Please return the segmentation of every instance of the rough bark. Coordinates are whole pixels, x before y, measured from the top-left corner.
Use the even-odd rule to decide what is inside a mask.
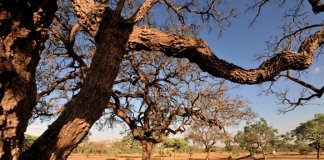
[[[317,14],[323,12],[324,10],[324,3],[322,2],[320,1],[322,0],[308,0],[308,1],[310,4],[312,8],[313,13]]]
[[[106,16],[98,31],[96,39],[98,46],[96,52],[93,57],[89,71],[81,89],[77,95],[73,97],[71,101],[66,104],[65,109],[55,122],[49,126],[49,127],[41,136],[21,157],[21,159],[47,159],[66,159],[73,149],[87,134],[94,122],[100,118],[108,103],[112,92],[111,90],[119,70],[119,66],[122,60],[123,55],[127,53],[125,49],[130,32],[132,28],[129,25],[125,24],[121,18],[116,21],[109,21],[110,17]]]
[[[35,88],[34,75],[36,67],[46,34],[46,27],[50,23],[56,9],[56,0],[50,0],[42,2],[32,1],[7,0],[0,2],[1,9],[0,14],[0,85],[1,114],[0,121],[1,130],[0,153],[6,159],[10,159],[18,155],[22,137],[27,125],[31,110],[35,103]],[[88,75],[79,94],[74,97],[72,101],[67,104],[66,109],[33,146],[22,157],[27,159],[60,159],[65,158],[87,133],[92,124],[99,118],[106,105],[111,94],[111,89],[118,70],[122,55],[126,53],[125,48],[131,27],[118,24],[110,23],[99,29],[98,49],[95,55]],[[309,37],[302,45],[298,52],[282,52],[262,64],[256,69],[246,70],[216,57],[206,44],[201,39],[165,33],[157,30],[136,28],[133,33],[127,47],[132,50],[153,50],[160,51],[170,56],[185,57],[199,65],[204,70],[215,76],[224,78],[238,83],[253,84],[271,80],[283,70],[292,69],[301,70],[309,67],[313,60],[316,49],[323,44],[323,29]],[[140,9],[130,20],[135,23],[144,15]],[[147,10],[157,1],[148,0],[147,6],[143,5],[143,11]],[[97,29],[90,33],[96,34]],[[90,31],[94,29],[85,27]],[[89,26],[95,26],[91,22]]]
[[[245,69],[221,59],[217,57],[203,40],[199,38],[192,37],[185,35],[178,35],[164,32],[154,29],[140,27],[136,27],[133,32],[128,43],[128,50],[136,50],[159,51],[169,56],[184,58],[188,58],[192,62],[196,63],[201,69],[216,77],[221,77],[236,83],[247,84],[258,84],[267,81],[273,81],[275,77],[283,71],[288,70],[303,70],[308,68],[313,63],[316,50],[324,44],[324,29],[321,29],[304,40],[299,49],[298,52],[288,51],[283,51],[274,55],[273,57],[264,62],[256,69]]]
[[[154,143],[150,141],[144,140],[141,141],[141,142],[143,150],[142,155],[142,160],[151,160],[152,156],[152,154],[154,147]]]
[[[0,159],[17,159],[21,151],[22,144],[24,139],[24,133],[27,127],[29,118],[31,117],[31,112],[36,103],[36,94],[35,73],[41,51],[44,47],[44,43],[47,37],[47,29],[52,21],[55,12],[57,8],[55,0],[51,0],[41,4],[36,2],[16,1],[7,0],[0,3],[0,85]]]

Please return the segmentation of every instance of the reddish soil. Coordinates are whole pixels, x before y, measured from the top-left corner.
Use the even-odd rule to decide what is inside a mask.
[[[141,154],[129,154],[109,155],[91,155],[89,156],[77,154],[73,154],[67,159],[70,160],[141,160]],[[287,153],[283,152],[281,153],[277,153],[274,155],[267,155],[267,160],[269,159],[282,160],[305,160],[316,159],[316,153],[312,153],[305,155],[301,155],[297,153],[293,152]],[[154,160],[204,160],[206,155],[207,154],[201,153],[194,153],[190,158],[188,154],[180,154],[180,153],[174,155],[170,157],[162,157],[157,154],[154,154],[153,159]],[[225,160],[229,158],[231,154],[227,153],[211,153],[210,158],[210,160]],[[247,153],[242,153],[238,155],[232,155],[233,159],[235,160],[241,157],[248,155]],[[257,155],[256,158],[262,159],[262,155]],[[322,154],[323,159],[324,159],[324,155]],[[246,158],[246,160],[250,159]]]

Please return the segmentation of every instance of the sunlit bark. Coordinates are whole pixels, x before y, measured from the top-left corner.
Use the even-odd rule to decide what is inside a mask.
[[[43,4],[39,4],[35,2],[17,1],[9,1],[1,1],[0,17],[0,129],[0,159],[17,159],[21,151],[22,144],[24,139],[24,133],[27,127],[31,112],[36,103],[36,93],[35,74],[41,52],[44,48],[44,43],[48,37],[47,33],[48,27],[51,23],[56,9],[56,0],[50,0]]]
[[[217,57],[215,53],[209,48],[206,42],[199,38],[196,38],[185,35],[179,35],[168,33],[166,33],[156,29],[141,27],[136,27],[132,33],[128,42],[128,50],[135,50],[159,51],[169,56],[184,58],[188,58],[192,62],[196,63],[202,70],[207,72],[214,76],[226,79],[236,83],[247,84],[257,84],[268,81],[273,81],[275,77],[279,75],[283,71],[291,69],[292,70],[303,70],[309,68],[312,63],[313,63],[316,50],[324,44],[324,29],[321,29],[304,40],[297,52],[289,51],[283,51],[275,55],[271,58],[264,62],[256,69],[245,69],[221,59]]]

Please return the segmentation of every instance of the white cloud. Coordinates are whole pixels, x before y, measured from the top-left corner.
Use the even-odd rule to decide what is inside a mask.
[[[320,73],[321,72],[321,68],[323,67],[315,67],[314,71],[313,71],[316,75],[316,73]]]
[[[318,65],[320,66],[316,66],[315,69],[314,67],[312,72],[315,74],[322,73],[324,70],[324,65]]]

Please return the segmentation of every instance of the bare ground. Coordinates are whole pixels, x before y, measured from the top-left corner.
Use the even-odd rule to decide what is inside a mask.
[[[89,156],[78,154],[73,154],[67,159],[70,160],[141,160],[141,154],[128,154],[108,155],[89,155]],[[274,155],[267,155],[266,159],[285,160],[305,160],[316,159],[316,153],[312,153],[305,155],[301,155],[295,152],[285,153],[287,152],[280,152]],[[174,155],[170,157],[162,157],[157,154],[154,154],[153,159],[154,160],[204,160],[206,155],[203,153],[195,153],[190,157],[189,158],[189,154],[180,154],[180,153]],[[210,160],[227,160],[231,155],[228,153],[211,153],[210,158]],[[242,153],[238,155],[232,155],[233,160],[236,160],[248,155],[248,153]],[[262,159],[262,155],[257,155],[256,158],[261,159]],[[324,155],[322,154],[323,159],[324,159]],[[246,160],[250,158],[245,158]]]

